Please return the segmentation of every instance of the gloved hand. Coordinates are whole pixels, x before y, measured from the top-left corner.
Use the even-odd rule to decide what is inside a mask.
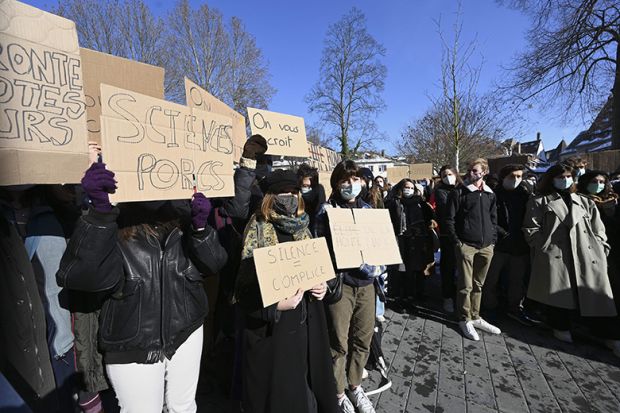
[[[117,187],[113,172],[105,169],[105,163],[93,163],[86,172],[81,182],[83,188],[89,199],[91,204],[96,211],[101,212],[111,212],[112,206],[109,200],[109,193],[115,193]]]
[[[242,157],[250,159],[255,160],[266,152],[268,147],[267,142],[263,136],[256,134],[250,137],[246,142],[243,149]]]
[[[192,224],[195,230],[202,230],[205,228],[207,221],[212,209],[212,205],[209,199],[208,200],[202,192],[198,192],[193,195],[191,203],[191,214]]]

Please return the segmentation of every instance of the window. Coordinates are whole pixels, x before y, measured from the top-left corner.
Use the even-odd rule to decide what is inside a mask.
[[[369,165],[369,168],[372,173],[373,171],[373,165]]]

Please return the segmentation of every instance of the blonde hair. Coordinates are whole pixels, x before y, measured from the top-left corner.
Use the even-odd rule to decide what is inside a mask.
[[[472,170],[474,166],[479,164],[480,165],[482,166],[484,172],[488,172],[489,170],[489,168],[487,160],[483,158],[478,158],[468,164],[468,170]]]
[[[273,204],[277,195],[278,194],[266,193],[263,198],[260,209],[260,214],[266,221],[270,220],[271,211],[273,211]],[[303,198],[299,192],[295,194],[298,200],[298,206],[296,214],[296,218],[300,216],[305,212],[305,206]]]

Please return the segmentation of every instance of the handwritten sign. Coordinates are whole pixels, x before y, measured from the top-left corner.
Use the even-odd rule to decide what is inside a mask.
[[[319,172],[331,172],[335,167],[341,160],[341,156],[335,151],[321,146],[311,142],[309,142],[308,145],[309,155],[307,163],[311,166],[318,169]]]
[[[247,107],[248,115],[252,134],[260,134],[266,138],[268,145],[267,154],[275,155],[301,157],[309,157],[308,146],[306,135],[304,119],[300,117],[262,110]]]
[[[336,277],[325,238],[316,238],[305,240],[281,243],[274,246],[254,250],[254,258],[263,304],[266,307],[287,298],[294,296],[299,289],[306,291],[323,282]]]
[[[433,175],[433,170],[432,163],[421,163],[417,164],[411,164],[404,166],[399,166],[387,168],[387,175],[388,181],[394,184],[397,183],[403,179],[406,178],[413,180],[431,179]]]
[[[333,248],[338,269],[357,268],[362,264],[379,265],[401,264],[402,260],[388,210],[384,209],[364,209],[328,208],[327,211]]]
[[[187,106],[226,116],[232,119],[233,158],[234,162],[238,162],[241,157],[246,140],[247,139],[245,117],[194,83],[185,77],[185,86]]]
[[[130,90],[160,99],[164,99],[164,78],[165,72],[163,68],[142,63],[80,47],[80,53],[83,67],[88,136],[89,141],[101,142],[100,129],[101,102],[100,91],[100,85],[105,84]]]
[[[396,184],[402,180],[402,179],[409,178],[409,166],[397,166],[395,167],[387,167],[387,178],[390,183]]]
[[[83,79],[77,35],[74,22],[13,0],[1,1],[0,24],[0,151],[0,185],[29,184],[78,183],[88,165]]]
[[[116,173],[119,189],[112,197],[114,201],[140,201],[190,198],[194,184],[209,197],[234,196],[231,128],[230,118],[143,95],[136,92],[101,84],[102,112],[101,120],[102,132],[102,148],[108,168]]]

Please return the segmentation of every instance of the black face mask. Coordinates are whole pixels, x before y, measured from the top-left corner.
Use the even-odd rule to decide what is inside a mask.
[[[298,207],[298,197],[291,194],[280,194],[275,197],[273,205],[273,208],[276,213],[280,215],[292,216],[297,213]]]

